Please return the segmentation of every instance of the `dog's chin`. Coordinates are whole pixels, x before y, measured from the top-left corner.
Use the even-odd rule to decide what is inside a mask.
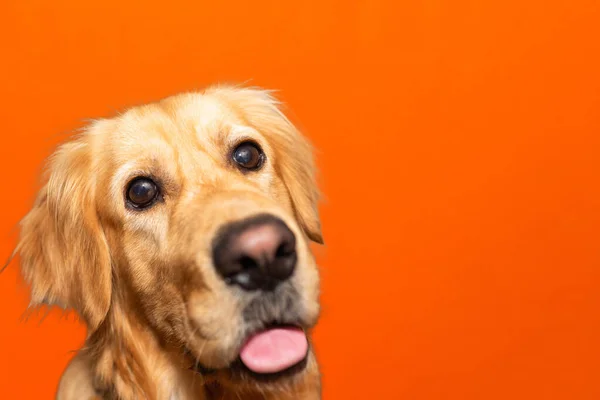
[[[232,383],[257,383],[261,384],[280,383],[293,379],[303,374],[307,367],[311,349],[307,334],[305,330],[296,325],[271,324],[262,329],[248,334],[236,350],[234,359],[221,368],[211,368],[196,360],[190,369],[206,377],[223,377]],[[268,351],[263,348],[271,338],[267,335],[275,331],[280,332],[289,332],[297,337],[302,333],[306,341],[305,347],[298,349],[291,349],[297,353],[284,362],[276,362],[272,365],[265,367],[260,365],[261,361],[269,364],[269,360],[252,359],[248,354],[252,349],[248,350],[251,340],[263,340],[256,347],[263,346],[258,351]],[[293,339],[282,337],[284,341]],[[260,336],[267,336],[266,338],[260,338]]]

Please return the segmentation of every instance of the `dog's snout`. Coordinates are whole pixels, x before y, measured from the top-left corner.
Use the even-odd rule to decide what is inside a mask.
[[[286,280],[293,274],[297,259],[295,235],[283,221],[276,217],[269,215],[260,215],[242,221],[231,223],[221,229],[214,243],[213,250],[213,262],[218,272],[228,283],[238,285],[246,290],[271,290],[280,283]]]

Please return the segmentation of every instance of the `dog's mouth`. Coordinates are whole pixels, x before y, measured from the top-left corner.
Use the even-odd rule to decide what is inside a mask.
[[[305,330],[295,325],[286,325],[272,324],[248,336],[241,346],[238,357],[227,369],[234,374],[241,374],[248,375],[256,380],[265,381],[277,380],[281,378],[299,373],[305,369],[310,349],[309,342]],[[196,364],[192,369],[204,375],[210,374],[219,371]]]

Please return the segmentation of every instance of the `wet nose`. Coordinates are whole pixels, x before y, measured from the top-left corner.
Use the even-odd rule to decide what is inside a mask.
[[[213,244],[213,262],[216,269],[229,285],[237,285],[246,290],[272,290],[279,284],[292,276],[297,262],[296,243],[295,235],[281,219],[271,215],[264,214],[231,223],[221,228]]]

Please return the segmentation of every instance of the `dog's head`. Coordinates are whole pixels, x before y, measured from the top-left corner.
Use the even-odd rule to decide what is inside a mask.
[[[115,303],[127,303],[140,312],[139,318],[161,339],[185,348],[202,368],[233,371],[231,377],[279,376],[283,371],[300,370],[310,350],[305,334],[316,322],[319,313],[317,269],[308,242],[322,242],[317,205],[318,195],[311,146],[280,111],[276,102],[266,91],[223,87],[196,93],[175,96],[150,105],[134,108],[116,118],[96,121],[82,135],[60,147],[50,160],[46,181],[31,212],[22,220],[19,247],[23,275],[31,286],[33,303],[55,304],[74,309],[85,319],[91,333],[99,327]]]

